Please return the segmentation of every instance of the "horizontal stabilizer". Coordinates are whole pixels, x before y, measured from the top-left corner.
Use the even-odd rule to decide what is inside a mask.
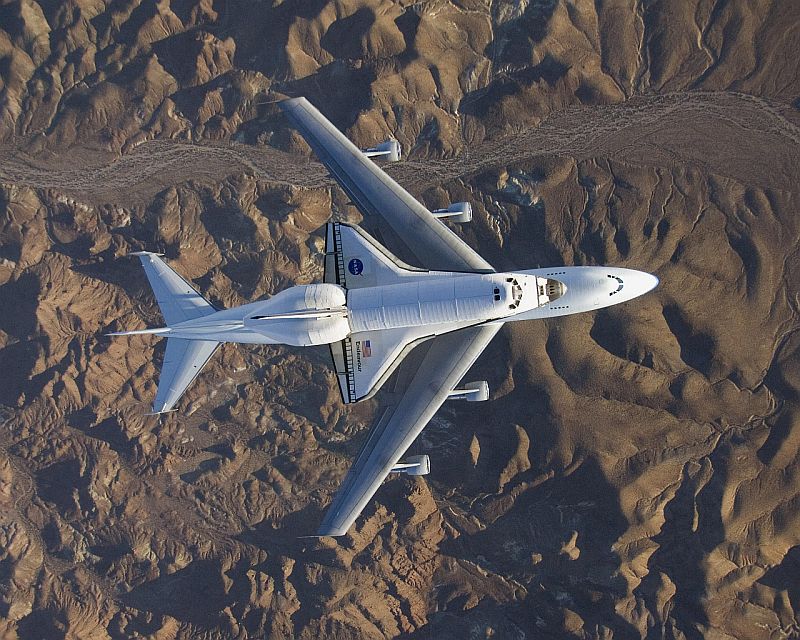
[[[198,375],[203,367],[216,350],[220,343],[215,341],[197,340],[191,340],[176,338],[168,338],[167,345],[159,381],[157,394],[153,406],[153,415],[171,411],[186,389]]]
[[[148,252],[137,252],[132,255],[137,255],[140,259],[167,326],[172,325],[185,321],[211,314],[218,311],[209,303],[182,277],[172,269],[161,259],[160,254]]]

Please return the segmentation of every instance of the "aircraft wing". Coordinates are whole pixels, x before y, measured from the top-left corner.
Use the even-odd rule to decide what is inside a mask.
[[[466,328],[439,336],[418,346],[399,366],[388,403],[382,407],[382,413],[373,427],[327,512],[318,531],[319,536],[335,536],[344,535],[399,460],[501,327],[499,323]]]
[[[382,218],[406,244],[425,268],[446,271],[492,272],[494,268],[371,160],[317,110],[306,98],[300,97],[281,102],[280,106],[308,143],[333,177],[363,214]]]

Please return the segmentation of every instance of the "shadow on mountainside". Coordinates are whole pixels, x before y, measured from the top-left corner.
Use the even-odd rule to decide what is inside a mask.
[[[466,534],[442,544],[442,555],[454,558],[459,565],[476,567],[488,582],[496,575],[501,583],[510,578],[517,585],[512,603],[498,602],[487,596],[466,612],[464,596],[451,597],[459,592],[459,585],[446,575],[437,576],[436,581],[441,585],[435,596],[429,623],[407,638],[468,638],[478,624],[504,637],[563,636],[565,617],[578,615],[587,629],[611,629],[615,638],[639,638],[639,632],[615,610],[615,604],[627,594],[627,583],[619,573],[620,559],[612,547],[629,525],[621,512],[616,491],[606,480],[597,462],[588,457],[571,473],[556,477],[521,493],[508,511],[475,534]]]

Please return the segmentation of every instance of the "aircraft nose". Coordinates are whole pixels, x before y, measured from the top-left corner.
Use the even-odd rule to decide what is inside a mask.
[[[633,278],[634,282],[631,283],[636,292],[637,296],[642,295],[652,290],[657,287],[660,281],[655,275],[644,272],[637,271]]]

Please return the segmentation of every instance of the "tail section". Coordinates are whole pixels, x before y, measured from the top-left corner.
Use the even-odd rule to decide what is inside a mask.
[[[159,380],[157,395],[153,404],[153,413],[158,414],[171,411],[189,385],[193,382],[203,367],[219,346],[220,342],[201,340],[190,340],[178,338],[168,338],[164,360]]]
[[[165,321],[168,326],[214,313],[216,309],[209,303],[183,278],[168,266],[156,253],[146,252],[135,252],[140,259]]]
[[[110,335],[153,334],[165,335],[168,339],[156,397],[153,406],[153,413],[158,414],[171,411],[184,392],[216,350],[220,343],[215,341],[169,338],[170,326],[189,320],[212,314],[218,311],[200,295],[189,283],[166,264],[155,252],[137,252],[142,264],[157,301],[167,327],[115,333]]]

